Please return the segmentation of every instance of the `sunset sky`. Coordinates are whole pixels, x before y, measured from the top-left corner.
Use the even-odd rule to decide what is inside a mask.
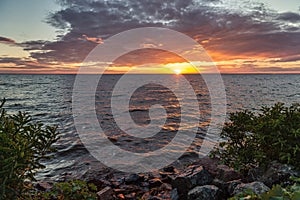
[[[142,27],[163,27],[172,29],[188,35],[202,45],[222,73],[300,73],[300,0],[294,0],[249,0],[245,1],[241,0],[145,0],[65,0],[56,1],[43,0],[0,0],[0,73],[75,73],[88,53],[97,45],[101,45],[109,37],[126,30]],[[188,63],[180,57],[164,51],[156,50],[140,50],[123,56],[115,61],[109,73],[122,73],[133,67],[137,67],[137,72],[144,73],[165,73],[163,69],[168,68],[175,73],[191,73]]]

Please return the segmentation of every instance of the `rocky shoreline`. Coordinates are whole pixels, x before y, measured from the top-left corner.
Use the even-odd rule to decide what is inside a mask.
[[[250,188],[254,193],[259,194],[268,191],[275,184],[283,184],[287,185],[291,184],[290,176],[295,176],[299,177],[300,173],[291,166],[280,164],[272,161],[266,170],[260,168],[252,169],[245,176],[225,165],[219,164],[219,160],[206,157],[193,162],[186,167],[178,166],[168,166],[159,171],[145,174],[126,174],[116,173],[110,169],[98,175],[95,171],[91,172],[80,178],[97,186],[98,191],[97,195],[99,200],[133,200],[137,199],[148,200],[159,200],[163,199],[178,200],[218,200],[227,199]],[[45,191],[50,190],[53,183],[49,182],[39,182],[35,184],[38,190]]]

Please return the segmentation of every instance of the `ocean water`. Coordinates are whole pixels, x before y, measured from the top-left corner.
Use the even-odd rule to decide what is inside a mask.
[[[128,102],[121,99],[122,95],[114,94],[113,91],[122,75],[104,75],[99,82],[95,96],[95,106],[97,119],[102,129],[113,144],[126,151],[138,153],[145,153],[157,150],[167,145],[175,136],[180,128],[186,131],[197,129],[197,136],[187,152],[197,152],[205,135],[211,116],[211,101],[207,86],[200,75],[177,76],[173,75],[161,75],[156,82],[137,87],[133,84],[129,84],[134,92]],[[58,150],[54,155],[53,159],[44,162],[46,168],[40,171],[36,178],[41,179],[47,178],[56,179],[66,174],[75,177],[81,176],[92,168],[105,169],[104,165],[98,162],[86,149],[79,138],[74,123],[74,118],[77,114],[72,113],[72,95],[75,75],[0,75],[0,98],[6,98],[5,107],[10,114],[21,110],[32,115],[34,120],[43,122],[48,125],[58,125],[62,137],[55,145]],[[300,75],[222,75],[225,87],[228,113],[244,109],[257,111],[260,106],[272,105],[276,102],[282,102],[287,104],[300,103]],[[148,137],[140,138],[127,134],[128,132],[138,134],[150,123],[156,133]],[[130,79],[134,82],[145,80],[150,76],[144,75],[133,75]],[[187,93],[187,87],[183,84],[182,80],[187,80],[195,93]],[[128,125],[129,120],[143,128],[136,131]],[[121,107],[127,108],[130,116],[121,114],[117,113]],[[218,141],[218,135],[209,135],[210,141]],[[178,93],[175,93],[163,84],[174,86]],[[196,97],[198,107],[189,107],[192,103]],[[112,95],[116,97],[115,105],[111,106]],[[192,123],[187,123],[181,119],[182,115]],[[98,133],[94,131],[91,135],[91,139]],[[120,90],[126,90],[120,85]],[[156,108],[155,105],[162,105]],[[183,108],[187,109],[183,113]]]

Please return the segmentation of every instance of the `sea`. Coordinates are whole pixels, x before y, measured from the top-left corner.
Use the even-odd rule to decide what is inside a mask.
[[[212,101],[209,89],[201,75],[155,75],[156,81],[144,81],[152,79],[150,75],[130,75],[128,79],[135,83],[147,83],[143,85],[117,83],[122,80],[122,75],[113,75],[107,74],[100,77],[95,90],[93,105],[101,130],[113,144],[125,151],[137,153],[142,155],[159,149],[169,144],[180,130],[186,131],[197,130],[195,138],[185,153],[197,154],[204,137],[209,137],[212,146],[220,140],[219,134],[206,136],[211,119]],[[53,154],[51,159],[42,161],[46,168],[38,170],[36,177],[39,180],[60,180],[64,177],[83,177],[90,169],[106,170],[107,166],[96,159],[82,141],[74,124],[77,114],[72,113],[74,98],[74,83],[78,76],[74,75],[13,75],[1,74],[0,79],[0,99],[7,99],[4,107],[8,113],[13,114],[19,111],[25,112],[31,115],[34,121],[39,121],[47,125],[57,126],[61,136],[58,142],[53,145],[58,150]],[[294,103],[300,103],[300,74],[223,74],[221,77],[224,84],[226,99],[226,121],[229,113],[246,109],[256,112],[263,106],[270,106],[280,102],[290,105]],[[147,130],[154,130],[154,134],[141,137],[138,134],[143,132],[150,123],[153,128]],[[136,131],[130,126],[132,122],[141,128]],[[189,107],[195,97],[197,106],[193,108]],[[85,118],[87,122],[95,116],[86,114]],[[125,94],[113,92],[117,86],[119,91],[125,90]],[[188,91],[187,82],[191,87],[193,92]],[[176,92],[172,91],[171,85],[175,86]],[[97,130],[90,134],[98,135]],[[112,105],[112,97],[116,98]],[[121,107],[127,109],[119,111]],[[85,75],[89,77],[98,75]],[[131,87],[127,92],[126,87]],[[188,107],[183,113],[184,107]],[[125,99],[128,94],[130,98]],[[188,120],[184,121],[183,117]]]

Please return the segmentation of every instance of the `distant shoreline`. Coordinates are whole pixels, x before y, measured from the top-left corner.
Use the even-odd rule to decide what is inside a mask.
[[[300,75],[300,71],[299,73],[220,73],[222,75]],[[66,74],[62,73],[26,73],[0,73],[0,75],[78,75],[75,73],[70,73]],[[129,75],[172,75],[176,76],[176,74],[126,74]],[[201,74],[209,75],[215,75],[219,73],[204,73],[203,73]],[[114,74],[102,74],[105,75],[125,75],[120,73],[116,73]],[[181,74],[184,75],[200,75],[200,74],[196,74],[191,73],[187,74]],[[84,75],[100,75],[98,74],[81,74]]]

